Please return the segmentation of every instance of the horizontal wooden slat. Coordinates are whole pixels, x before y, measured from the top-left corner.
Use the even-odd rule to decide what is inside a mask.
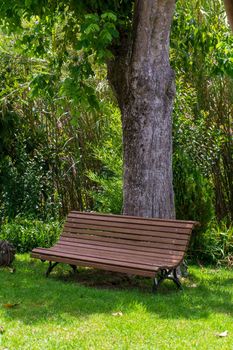
[[[125,264],[134,264],[138,267],[142,265],[143,266],[162,266],[160,267],[167,266],[173,266],[178,263],[178,259],[173,259],[168,261],[158,257],[154,259],[150,257],[143,256],[127,255],[124,252],[118,253],[111,251],[103,252],[102,250],[94,249],[87,247],[78,250],[76,249],[71,249],[67,247],[57,245],[49,249],[53,252],[62,253],[67,255],[72,254],[78,258],[81,256],[85,256],[91,257],[95,259],[100,259],[110,261],[108,260],[115,261],[119,261]]]
[[[122,246],[130,246],[133,248],[131,249],[137,248],[140,250],[144,251],[144,249],[148,250],[157,251],[155,250],[163,251],[163,254],[169,254],[170,251],[172,255],[174,252],[178,254],[183,254],[184,249],[183,247],[166,244],[162,246],[158,247],[156,243],[141,241],[126,240],[122,239],[118,239],[107,237],[95,236],[75,235],[75,240],[71,237],[67,236],[62,236],[61,235],[60,240],[66,239],[67,240],[78,241],[91,242],[89,241],[98,242],[107,242],[115,244],[118,244]]]
[[[114,253],[116,257],[124,256],[130,261],[131,257],[137,261],[142,261],[140,262],[147,261],[153,263],[158,262],[156,261],[173,262],[181,260],[178,256],[174,255],[167,256],[160,254],[134,251],[126,249],[122,249],[114,247],[110,247],[102,246],[87,244],[75,244],[75,245],[70,242],[58,242],[55,246],[55,247],[60,249],[61,250],[71,252],[78,252],[76,253],[82,252],[86,249],[91,250],[95,252],[100,252],[102,256],[105,255],[108,257],[113,255]]]
[[[87,255],[78,255],[70,253],[64,253],[50,250],[50,249],[37,248],[33,250],[33,253],[37,253],[38,254],[43,255],[43,253],[48,256],[50,255],[56,257],[68,258],[72,259],[76,259],[80,261],[88,261],[93,262],[100,263],[119,266],[140,269],[150,271],[148,270],[153,271],[158,269],[161,265],[152,265],[136,263],[110,259],[98,257],[95,257]]]
[[[73,246],[80,246],[91,245],[94,247],[102,247],[118,249],[122,250],[126,250],[135,254],[139,254],[140,253],[153,256],[161,255],[164,256],[175,256],[180,258],[183,256],[183,252],[179,251],[169,250],[164,251],[163,249],[148,247],[137,246],[128,244],[121,244],[117,242],[112,242],[97,240],[91,241],[93,240],[87,239],[82,239],[82,238],[74,240],[74,239],[67,237],[61,237],[58,243],[56,244],[65,244]]]
[[[112,232],[118,233],[122,233],[129,236],[132,235],[146,236],[174,238],[183,239],[185,240],[189,238],[190,234],[186,233],[181,234],[172,232],[162,232],[144,231],[143,229],[139,230],[136,229],[132,230],[124,228],[120,229],[116,227],[100,228],[98,226],[82,224],[79,223],[75,224],[65,223],[63,231],[66,232],[71,232],[75,233],[76,232],[80,233],[101,235],[105,231],[110,237]]]
[[[108,229],[108,227],[112,229],[116,228],[118,233],[122,229],[130,230],[125,232],[132,232],[133,230],[137,230],[145,232],[149,231],[148,234],[151,234],[151,232],[169,232],[178,233],[183,234],[181,233],[187,234],[190,232],[191,228],[187,227],[179,227],[162,225],[160,222],[160,225],[150,225],[146,223],[143,224],[142,221],[140,224],[134,223],[116,222],[112,221],[96,220],[89,218],[84,219],[77,217],[71,218],[69,217],[66,222],[66,226],[69,226],[73,224],[77,226],[78,225],[88,228],[89,226],[94,227],[97,229]]]
[[[111,237],[112,232],[122,234],[122,233],[130,238],[131,235],[135,235],[144,236],[145,238],[151,236],[155,237],[172,238],[177,238],[182,240],[186,240],[189,238],[190,234],[183,234],[167,232],[158,232],[139,230],[134,229],[134,230],[127,229],[123,228],[121,229],[114,227],[109,227],[105,229],[99,228],[98,226],[82,224],[79,223],[73,224],[68,223],[64,225],[63,233],[64,232],[83,233],[93,235],[93,234],[97,235],[101,235],[100,236],[104,234],[106,237],[106,234]]]
[[[146,239],[144,236],[136,235],[129,235],[118,233],[111,233],[103,231],[101,234],[98,234],[98,231],[96,236],[109,237],[125,239],[126,243],[130,240],[138,241],[142,241],[153,242],[158,244],[162,243],[169,246],[173,245],[180,246],[184,249],[187,243],[187,240],[181,239],[170,239],[159,237],[146,236]],[[71,231],[72,232],[63,232],[63,236],[71,237],[75,238],[78,234],[76,234]],[[87,239],[89,235],[80,234],[80,236],[84,235]],[[92,237],[95,237],[94,232]]]
[[[182,227],[193,228],[193,226],[199,224],[199,223],[195,221],[183,220],[162,219],[156,218],[144,218],[135,216],[121,215],[107,214],[92,212],[85,212],[71,211],[68,216],[68,218],[72,217],[87,218],[110,221],[117,222],[115,221],[130,223],[144,224],[161,225],[167,226]]]
[[[55,262],[56,261],[62,263],[66,263],[68,264],[95,268],[109,271],[125,273],[129,274],[142,275],[140,276],[154,277],[155,273],[159,269],[152,271],[150,271],[141,269],[131,268],[123,266],[119,266],[115,265],[101,263],[89,261],[74,259],[66,257],[66,258],[50,255],[42,254],[34,252],[32,252],[30,257],[34,258],[51,261]]]

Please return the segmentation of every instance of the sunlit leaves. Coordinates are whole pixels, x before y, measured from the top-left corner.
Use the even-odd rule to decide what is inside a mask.
[[[215,199],[215,207],[218,218],[228,217],[229,221],[232,211],[232,206],[229,193],[231,193],[232,174],[229,170],[229,162],[232,152],[231,132],[233,97],[233,65],[232,61],[233,53],[233,37],[226,25],[225,17],[222,3],[213,1],[188,2],[179,0],[177,4],[171,43],[171,59],[176,71],[177,95],[174,117],[174,149],[179,152],[182,148],[183,155],[189,160],[183,172],[190,168],[190,174],[186,174],[185,179],[193,175],[197,168],[200,176],[196,180],[196,184],[202,178],[208,179],[208,186],[212,187],[212,194]],[[176,183],[178,189],[176,198],[179,198],[185,185],[179,186],[183,182],[179,179]],[[208,197],[208,193],[203,196],[200,189],[200,197],[199,202]],[[182,171],[174,175],[182,177]],[[186,203],[190,202],[190,198],[186,198]],[[186,196],[189,190],[187,185]],[[203,184],[202,188],[207,187]]]
[[[83,49],[90,54],[94,54],[98,61],[103,62],[108,58],[112,57],[112,53],[109,49],[109,45],[113,42],[112,41],[118,38],[119,34],[117,30],[116,25],[117,16],[112,13],[108,12],[101,15],[94,14],[90,14],[86,15],[84,20],[81,26],[80,34],[80,38],[77,44],[77,49]]]
[[[194,3],[181,0],[177,4],[177,12],[174,17],[173,28],[173,33],[178,32],[182,33],[181,36],[177,35],[175,39],[171,41],[171,55],[174,56],[173,49],[179,50],[179,56],[176,56],[176,66],[181,70],[195,69],[199,70],[200,68],[207,69],[210,75],[223,74],[227,74],[233,77],[233,71],[231,59],[233,56],[233,37],[226,26],[224,24],[224,12],[221,3],[215,4],[212,2],[208,4],[202,3],[195,7]]]

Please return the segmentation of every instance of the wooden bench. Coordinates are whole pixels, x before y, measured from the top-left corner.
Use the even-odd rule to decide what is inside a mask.
[[[113,215],[79,212],[73,210],[68,216],[62,233],[58,242],[52,248],[36,248],[32,250],[31,257],[49,261],[49,267],[46,273],[46,277],[58,263],[67,263],[76,271],[76,266],[83,266],[137,275],[148,276],[154,278],[153,291],[156,291],[160,283],[166,278],[173,280],[179,288],[182,288],[177,275],[177,268],[183,260],[190,238],[193,227],[198,222],[189,221],[153,219],[129,216]]]

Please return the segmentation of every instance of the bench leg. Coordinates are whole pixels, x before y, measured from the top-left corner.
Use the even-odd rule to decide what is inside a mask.
[[[177,289],[183,290],[183,288],[179,279],[177,275],[177,272],[175,268],[172,273],[173,276],[171,278],[177,286],[179,288]]]
[[[176,272],[178,277],[188,277],[188,266],[186,262],[184,261],[186,260],[183,260],[180,265],[176,268]]]
[[[46,272],[46,277],[48,277],[50,273],[53,269],[58,263],[59,262],[54,262],[53,264],[50,260],[49,265],[49,266]]]
[[[163,281],[163,280],[168,279],[173,280],[173,282],[177,285],[178,289],[183,290],[181,283],[177,275],[176,269],[163,269],[158,272],[157,276],[155,276],[153,284],[152,291],[154,293],[156,293],[159,286]]]
[[[156,276],[155,276],[153,284],[152,291],[154,293],[156,293],[159,286],[164,279],[168,278],[168,276],[170,272],[170,270],[169,270],[164,269],[160,270]]]
[[[158,280],[156,276],[153,281],[152,292],[152,293],[156,293],[158,288]]]

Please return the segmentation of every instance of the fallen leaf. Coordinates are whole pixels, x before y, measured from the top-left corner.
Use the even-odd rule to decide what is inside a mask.
[[[0,334],[2,334],[6,331],[5,330],[3,326],[0,326]]]
[[[112,316],[123,316],[123,314],[120,310],[119,312],[113,313],[112,312]]]
[[[8,304],[3,304],[3,307],[6,308],[14,308],[18,306],[19,305],[21,304],[19,303],[12,303],[14,304],[10,303],[6,303]]]
[[[219,337],[224,337],[228,336],[228,331],[227,330],[221,333],[215,334]]]

